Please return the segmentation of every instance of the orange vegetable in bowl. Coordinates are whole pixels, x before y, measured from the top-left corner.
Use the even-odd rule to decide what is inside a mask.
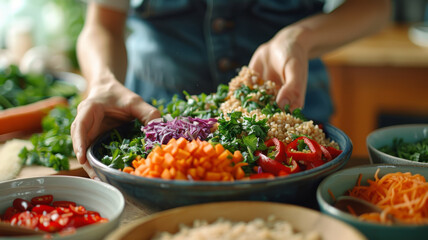
[[[156,146],[146,158],[137,158],[132,162],[133,167],[124,167],[123,172],[144,177],[168,179],[183,180],[229,181],[231,181],[244,178],[245,174],[242,167],[249,164],[242,162],[243,158],[242,154],[238,151],[232,153],[220,144],[213,145],[206,141],[202,141],[198,139],[189,141],[184,138],[172,139],[165,145]]]

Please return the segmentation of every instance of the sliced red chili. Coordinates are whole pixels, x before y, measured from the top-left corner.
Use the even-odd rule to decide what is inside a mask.
[[[268,147],[275,147],[274,150],[275,155],[274,156],[274,160],[279,162],[283,162],[285,161],[287,156],[286,155],[285,148],[286,148],[284,143],[276,138],[271,138],[265,142],[265,145]]]
[[[32,208],[32,212],[34,212],[40,215],[46,215],[46,214],[51,212],[55,210],[55,208],[51,206],[47,205],[36,205],[36,206]]]
[[[23,211],[31,210],[33,208],[33,204],[32,206],[31,202],[21,198],[16,198],[13,202],[13,206],[18,209],[18,210]]]
[[[85,214],[87,212],[85,208],[82,206],[73,206],[71,204],[69,208],[72,209],[70,210],[76,214],[81,215]]]
[[[38,224],[38,218],[37,214],[29,211],[23,211],[25,212],[18,213],[13,216],[11,220],[11,225],[15,225],[29,228],[34,229]]]
[[[101,219],[101,217],[97,212],[89,211],[83,215],[83,219],[86,226],[87,225],[99,222]]]
[[[321,159],[322,153],[318,143],[316,141],[303,136],[301,136],[293,141],[287,145],[286,149],[286,153],[288,158],[292,157],[291,158],[297,161],[304,161],[313,162],[318,160]],[[298,147],[301,141],[303,141],[309,149],[308,152],[299,151]]]
[[[43,196],[38,196],[34,197],[31,199],[31,203],[34,205],[41,204],[49,205],[53,200],[53,195],[41,195]]]

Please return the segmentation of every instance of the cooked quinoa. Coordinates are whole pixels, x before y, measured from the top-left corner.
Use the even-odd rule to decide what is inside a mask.
[[[152,240],[285,240],[320,240],[321,238],[320,234],[316,232],[303,233],[295,231],[291,225],[286,221],[277,219],[273,216],[269,216],[267,220],[261,218],[257,218],[249,222],[233,222],[229,220],[220,218],[211,224],[204,220],[196,220],[193,222],[193,226],[180,225],[180,230],[174,234],[167,232],[158,232]]]
[[[321,128],[311,120],[307,121],[304,121],[289,114],[284,112],[276,113],[271,116],[268,116],[262,113],[261,109],[256,109],[248,112],[246,108],[242,107],[242,102],[234,96],[234,92],[239,89],[242,85],[246,85],[251,89],[258,89],[259,91],[250,95],[252,96],[251,101],[257,102],[260,98],[263,91],[270,95],[274,95],[273,102],[278,94],[278,88],[273,81],[261,79],[258,74],[248,67],[243,67],[237,76],[230,81],[229,86],[228,99],[220,105],[220,110],[225,116],[232,111],[239,111],[243,113],[243,116],[251,117],[255,115],[257,120],[268,119],[267,122],[269,129],[267,139],[275,137],[287,144],[291,142],[293,135],[305,135],[310,137],[317,141],[318,143],[326,146],[330,146],[338,148],[338,143],[326,138],[325,134]]]

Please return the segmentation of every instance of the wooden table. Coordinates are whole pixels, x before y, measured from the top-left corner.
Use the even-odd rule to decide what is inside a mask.
[[[353,157],[367,158],[366,138],[369,133],[380,126],[379,120],[381,116],[400,116],[404,123],[411,123],[416,119],[425,119],[428,123],[428,49],[417,46],[410,41],[408,37],[409,25],[399,25],[393,24],[379,33],[343,47],[323,57],[331,75],[331,86],[332,96],[336,111],[332,119],[332,124],[344,131],[351,139],[354,146]]]

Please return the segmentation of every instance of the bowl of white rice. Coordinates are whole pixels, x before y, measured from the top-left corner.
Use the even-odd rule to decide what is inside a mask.
[[[262,240],[290,239],[309,240],[337,240],[341,239],[354,240],[362,240],[367,238],[353,227],[341,221],[309,208],[289,204],[254,201],[235,201],[229,202],[209,203],[176,208],[153,214],[123,226],[111,233],[106,240],[126,240],[130,239],[153,240],[176,240],[180,239],[193,240],[226,240],[230,239],[239,240],[249,240],[253,239]]]

